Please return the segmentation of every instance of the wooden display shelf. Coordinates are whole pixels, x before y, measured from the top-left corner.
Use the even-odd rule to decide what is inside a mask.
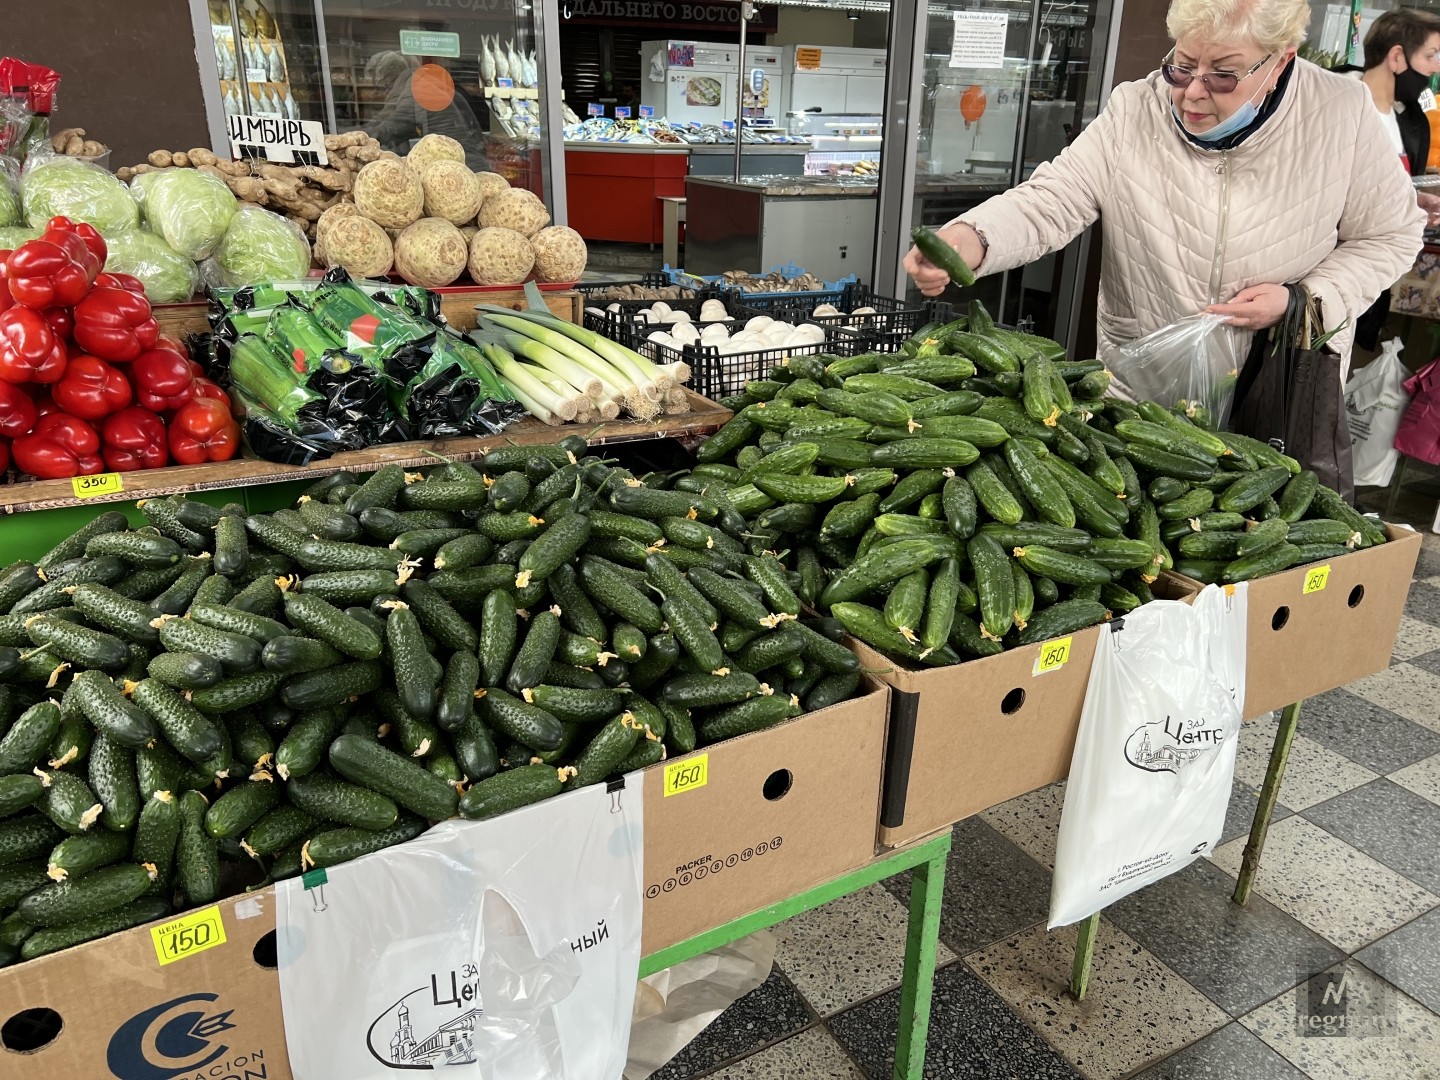
[[[491,304],[522,310],[528,307],[524,289],[469,286],[450,286],[434,290],[440,297],[442,311],[449,324],[460,330],[472,330],[477,324],[476,304]],[[208,331],[208,302],[199,300],[184,303],[157,305],[153,311],[162,333],[180,337]],[[558,317],[577,324],[581,322],[582,306],[580,294],[575,289],[541,286],[542,294],[550,311]]]
[[[380,445],[334,455],[306,466],[290,466],[246,457],[228,462],[135,471],[122,474],[124,491],[77,500],[70,479],[20,482],[0,487],[0,501],[6,514],[121,501],[317,478],[338,471],[369,472],[391,462],[407,468],[431,467],[443,460],[476,461],[489,450],[502,445],[546,445],[572,434],[583,435],[593,446],[663,439],[697,439],[715,431],[729,419],[732,412],[689,390],[691,413],[663,417],[653,422],[623,420],[587,425],[548,426],[528,416],[496,436],[470,436]]]

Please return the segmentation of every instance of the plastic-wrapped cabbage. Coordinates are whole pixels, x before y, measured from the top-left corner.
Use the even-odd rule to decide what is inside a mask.
[[[31,240],[39,238],[43,230],[22,225],[0,228],[0,250],[12,250]]]
[[[281,216],[250,204],[244,204],[238,209],[212,258],[202,270],[207,279],[224,286],[231,287],[303,278],[309,273],[311,255],[309,244],[301,230],[294,224]]]
[[[169,303],[186,301],[195,293],[199,278],[195,262],[172,249],[161,237],[146,231],[136,229],[106,236],[108,251],[105,271],[132,274],[144,284],[147,298],[153,303]]]
[[[116,233],[136,227],[138,220],[138,208],[125,185],[105,170],[85,162],[61,156],[35,159],[28,163],[21,182],[21,193],[27,221],[32,227],[43,227],[50,218],[59,215],[91,224],[104,234]]]
[[[156,172],[149,183],[138,189],[142,196],[141,207],[149,228],[162,237],[173,250],[196,261],[209,257],[220,243],[236,212],[238,201],[225,183],[214,175],[196,170],[176,168]]]
[[[0,156],[0,228],[6,228],[21,224],[23,220],[18,181],[18,167],[12,158]]]

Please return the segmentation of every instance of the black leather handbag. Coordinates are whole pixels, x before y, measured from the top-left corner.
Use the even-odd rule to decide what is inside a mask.
[[[1316,333],[1321,326],[1317,302],[1303,286],[1290,284],[1290,303],[1284,319],[1269,331],[1257,333],[1237,381],[1230,430],[1265,442],[1295,458],[1318,475],[1321,483],[1339,492],[1346,501],[1353,503],[1354,493],[1350,430],[1344,401],[1340,356],[1326,350],[1326,344],[1338,331]]]

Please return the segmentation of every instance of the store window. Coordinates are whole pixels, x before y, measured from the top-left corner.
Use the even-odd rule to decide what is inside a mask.
[[[444,134],[461,142],[471,169],[500,172],[513,184],[546,196],[549,161],[546,114],[541,86],[543,44],[537,14],[530,0],[207,0],[224,108],[228,114],[263,114],[323,122],[328,132],[365,130],[387,149],[403,155],[426,134]]]

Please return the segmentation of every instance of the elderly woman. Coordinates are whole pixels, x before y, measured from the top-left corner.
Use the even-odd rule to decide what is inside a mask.
[[[1226,316],[1243,337],[1281,321],[1288,305],[1287,283],[1303,283],[1319,301],[1325,328],[1345,327],[1330,344],[1342,356],[1345,375],[1356,317],[1414,262],[1425,220],[1367,89],[1355,80],[1332,74],[1296,57],[1311,17],[1306,0],[1172,0],[1166,25],[1176,45],[1151,77],[1115,87],[1102,114],[1055,160],[1038,167],[1029,181],[976,207],[945,227],[940,233],[980,275],[1025,265],[1064,246],[1099,217],[1105,234],[1098,308],[1100,355],[1186,316],[1206,311]],[[926,296],[942,292],[947,276],[912,249],[904,265]],[[1236,340],[1237,355],[1245,356],[1249,340]]]

